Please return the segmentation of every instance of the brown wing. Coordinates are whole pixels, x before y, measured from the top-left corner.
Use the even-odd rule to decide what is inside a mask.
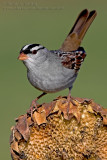
[[[84,60],[84,59],[86,56],[85,50],[81,47],[79,47],[78,50],[70,52],[66,52],[58,55],[61,59],[61,61],[64,67],[71,69],[73,69],[77,72],[80,68],[82,63]]]
[[[98,13],[94,10],[90,12],[86,9],[82,11],[79,15],[74,25],[69,33],[67,37],[63,43],[60,49],[62,51],[67,52],[75,50],[77,50],[81,43],[83,38],[84,38],[85,34],[87,31],[89,27],[93,21],[97,14]]]

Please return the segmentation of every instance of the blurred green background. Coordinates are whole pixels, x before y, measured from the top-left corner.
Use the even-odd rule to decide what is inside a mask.
[[[11,126],[15,124],[14,119],[20,115],[25,113],[33,99],[38,96],[41,92],[32,87],[28,81],[26,77],[26,69],[22,62],[18,61],[17,59],[20,50],[23,45],[31,43],[39,43],[45,46],[49,49],[58,49],[71,28],[79,12],[87,7],[90,10],[96,9],[98,13],[97,17],[87,33],[82,44],[87,52],[87,56],[82,66],[77,79],[72,90],[72,96],[77,97],[81,97],[92,98],[96,102],[100,104],[105,107],[107,106],[106,98],[107,88],[107,35],[107,19],[106,21],[107,13],[107,0],[80,0],[82,1],[76,0],[36,0],[9,0],[7,1],[0,1],[0,42],[1,46],[0,51],[0,71],[1,75],[0,82],[0,103],[0,107],[1,112],[0,117],[0,124],[1,128],[0,133],[0,160],[11,160],[9,149],[9,142],[10,130]],[[50,101],[54,98],[60,95],[65,95],[69,94],[67,89],[59,93],[53,94],[49,94],[47,95],[39,101],[41,103]]]

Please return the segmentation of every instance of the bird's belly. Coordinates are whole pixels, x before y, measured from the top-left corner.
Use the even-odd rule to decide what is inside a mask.
[[[56,92],[62,90],[66,88],[72,87],[73,83],[75,80],[77,76],[74,71],[70,69],[62,68],[62,71],[61,68],[58,72],[58,68],[55,72],[55,69],[51,71],[50,72],[48,68],[48,73],[47,70],[43,71],[42,69],[41,73],[39,69],[39,72],[34,73],[30,72],[28,72],[28,78],[31,84],[36,88],[43,91],[48,93],[49,92]]]

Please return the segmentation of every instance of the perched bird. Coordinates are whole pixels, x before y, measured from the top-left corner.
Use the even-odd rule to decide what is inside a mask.
[[[80,45],[82,40],[83,39],[86,32],[93,21],[97,14],[95,10],[91,11],[91,12],[86,9],[79,14],[79,15],[75,23],[64,42],[63,43],[60,49],[56,50],[49,50],[43,46],[39,44],[30,44],[26,45],[20,50],[20,54],[18,58],[18,59],[23,61],[23,62],[27,68],[27,76],[30,83],[36,88],[44,92],[38,97],[34,100],[32,102],[31,107],[36,106],[36,101],[41,97],[47,93],[50,93],[55,92],[69,88],[68,100],[70,100],[71,96],[71,91],[73,84],[77,77],[78,73],[79,70],[83,61],[86,56],[86,54],[84,50]]]

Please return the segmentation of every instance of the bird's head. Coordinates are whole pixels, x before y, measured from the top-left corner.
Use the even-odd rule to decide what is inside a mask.
[[[35,59],[39,56],[37,55],[40,54],[40,50],[41,51],[46,48],[39,44],[29,44],[24,46],[23,46],[20,51],[20,54],[18,58],[20,60],[25,61],[29,59]]]
[[[47,56],[48,50],[46,48],[39,44],[29,44],[24,46],[23,46],[20,51],[20,54],[18,58],[19,60],[23,61],[23,62],[28,69],[34,67],[32,66],[37,66],[38,64],[38,66],[45,61]]]

